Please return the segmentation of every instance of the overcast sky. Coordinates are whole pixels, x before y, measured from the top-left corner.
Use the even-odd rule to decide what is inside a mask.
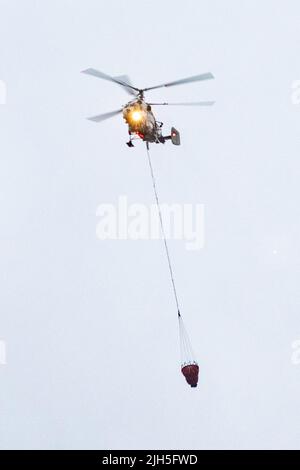
[[[0,338],[6,342],[7,366],[0,365],[0,448],[90,449],[196,449],[299,448],[300,436],[299,396],[300,366],[292,365],[292,342],[300,338],[299,309],[299,241],[300,237],[299,206],[300,105],[292,105],[292,82],[300,78],[300,6],[297,0],[196,0],[178,1],[26,0],[0,0],[0,78],[7,86],[7,104],[0,106],[0,231]],[[152,157],[162,202],[205,204],[205,249],[187,252],[184,241],[170,241],[182,311],[200,366],[199,389],[191,390],[181,376],[176,313],[161,241],[100,241],[96,238],[97,208],[101,203],[117,203],[119,195],[126,195],[131,203],[153,203],[153,192],[143,143],[130,150],[126,146],[127,130],[120,116],[97,126],[85,117],[119,108],[129,99],[124,90],[112,84],[83,75],[79,71],[92,66],[112,75],[128,74],[136,86],[145,87],[199,73],[212,72],[216,80],[148,93],[149,99],[168,101],[217,100],[214,108],[158,108],[155,115],[165,123],[166,131],[173,125],[181,131],[182,146],[153,146]]]

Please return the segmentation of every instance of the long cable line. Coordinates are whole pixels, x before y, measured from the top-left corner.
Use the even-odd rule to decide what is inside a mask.
[[[167,240],[164,228],[160,202],[157,189],[151,158],[149,149],[149,145],[146,144],[148,161],[151,175],[153,187],[159,215],[161,230],[163,238],[168,264],[174,295],[177,308],[178,316],[181,317],[179,303],[177,291],[175,282],[173,269],[170,256]]]
[[[178,297],[170,255],[165,231],[163,221],[160,202],[157,189],[149,148],[149,143],[146,144],[148,161],[150,170],[155,197],[159,215],[160,225],[164,243],[173,290],[177,308],[179,327],[180,346],[181,354],[181,371],[189,385],[194,388],[198,385],[199,367],[196,361],[190,341],[181,316]]]

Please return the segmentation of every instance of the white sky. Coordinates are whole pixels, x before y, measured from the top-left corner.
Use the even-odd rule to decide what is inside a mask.
[[[300,147],[299,128],[300,106],[291,105],[292,82],[300,78],[299,44],[299,1],[254,0],[158,1],[0,0],[0,79],[7,84],[7,105],[0,105],[0,210],[1,214],[0,275],[0,337],[7,345],[7,366],[0,366],[0,448],[194,449],[299,448],[300,436],[299,402],[300,368],[291,363],[292,342],[300,338],[299,311],[299,153]],[[78,73],[89,66],[113,75],[128,74],[136,85],[143,87],[211,70],[217,80],[152,92],[149,99],[176,101],[217,99],[215,108],[158,108],[156,116],[164,121],[167,130],[174,124],[182,134],[182,147],[156,146],[151,151],[162,201],[204,203],[206,210],[206,247],[200,252],[186,251],[184,242],[170,242],[183,314],[200,364],[200,386],[193,392],[180,374],[176,312],[161,242],[101,242],[95,238],[97,206],[104,202],[116,202],[120,194],[135,202],[153,203],[151,183],[143,144],[131,150],[124,145],[128,134],[121,117],[96,125],[85,120],[87,116],[116,109],[129,99],[119,87]]]

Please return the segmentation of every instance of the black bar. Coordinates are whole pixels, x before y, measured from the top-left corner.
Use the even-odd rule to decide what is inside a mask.
[[[196,451],[166,450],[160,451],[156,450],[132,451],[111,450],[73,451],[42,450],[34,451],[16,451],[4,450],[0,452],[0,464],[2,469],[5,463],[10,465],[15,464],[22,465],[31,464],[38,464],[42,469],[45,464],[49,465],[54,464],[70,466],[75,466],[83,469],[88,467],[95,468],[106,468],[109,466],[128,468],[138,468],[144,467],[148,468],[169,467],[173,465],[196,468],[205,464],[214,464],[218,465],[220,469],[227,464],[253,464],[268,465],[272,464],[281,465],[285,468],[288,463],[297,463],[300,459],[295,451]]]

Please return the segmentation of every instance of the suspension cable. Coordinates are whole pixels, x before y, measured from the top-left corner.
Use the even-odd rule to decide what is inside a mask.
[[[170,256],[167,240],[164,228],[160,202],[159,200],[155,178],[151,158],[149,148],[149,143],[146,144],[148,161],[150,170],[155,197],[158,210],[161,229],[162,234],[167,258],[168,264],[172,285],[179,318],[181,317],[178,296],[175,283],[173,269]]]

